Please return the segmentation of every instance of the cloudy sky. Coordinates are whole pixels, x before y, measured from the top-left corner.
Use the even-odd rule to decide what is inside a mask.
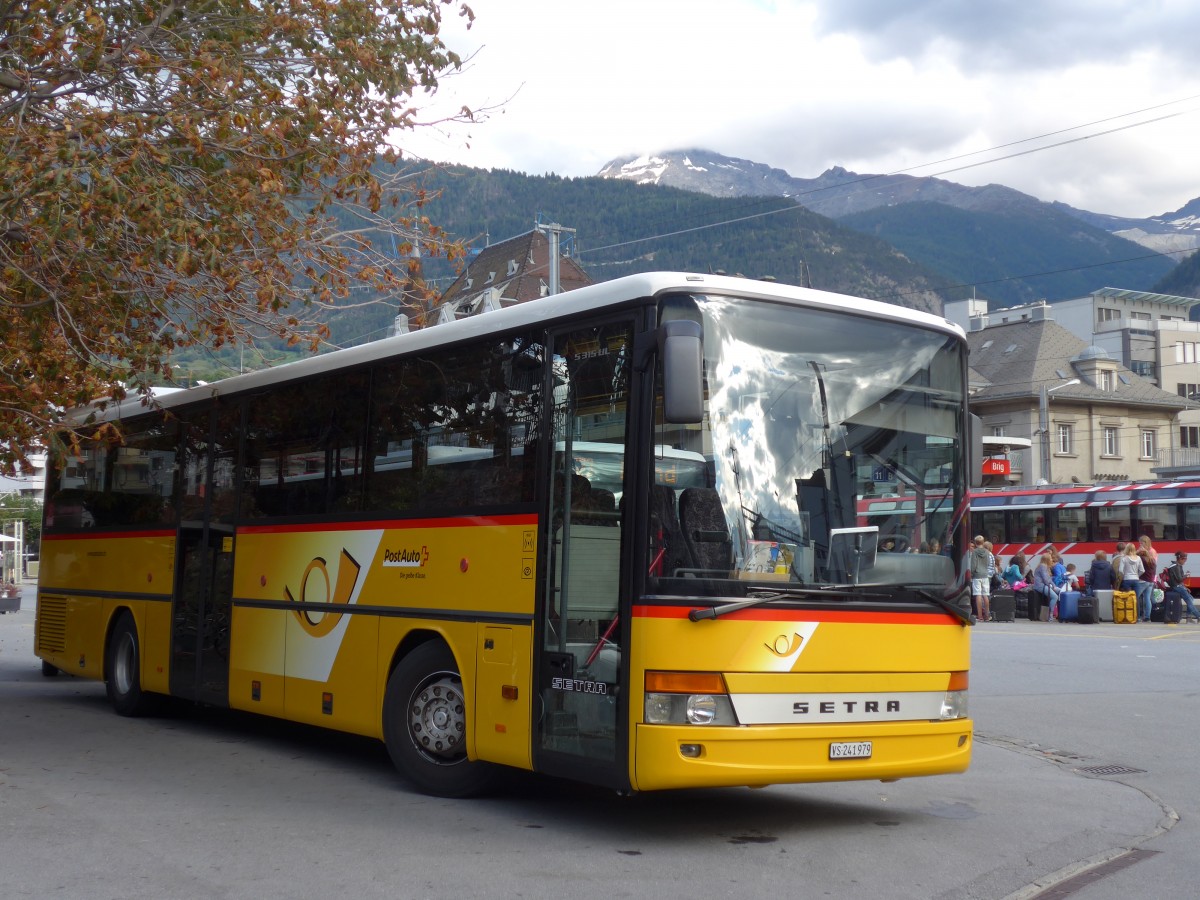
[[[902,171],[944,177],[963,184],[999,183],[1096,212],[1143,218],[1174,210],[1200,195],[1200,70],[1195,57],[1200,5],[1193,0],[781,0],[468,0],[477,18],[468,32],[450,15],[442,35],[469,62],[461,73],[444,81],[435,103],[420,101],[430,119],[463,105],[492,112],[476,125],[428,127],[400,141],[404,150],[426,158],[537,174],[592,175],[613,157],[695,146],[776,166],[798,177],[813,177],[835,164],[863,174]],[[1012,158],[963,169],[966,165],[1015,154]]]

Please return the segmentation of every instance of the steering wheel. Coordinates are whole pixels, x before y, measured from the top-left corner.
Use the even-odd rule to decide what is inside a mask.
[[[909,538],[905,535],[897,533],[887,535],[879,538],[878,543],[879,549],[884,552],[888,552],[903,553],[907,551],[911,543]],[[885,549],[885,546],[890,543],[892,545],[889,549]]]

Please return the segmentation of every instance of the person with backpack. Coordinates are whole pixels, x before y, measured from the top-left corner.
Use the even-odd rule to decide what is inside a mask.
[[[1188,557],[1186,552],[1180,550],[1175,552],[1175,562],[1165,570],[1164,574],[1166,579],[1167,589],[1175,591],[1185,604],[1187,612],[1186,619],[1200,625],[1200,614],[1195,605],[1194,599],[1186,586],[1186,573],[1183,566]]]

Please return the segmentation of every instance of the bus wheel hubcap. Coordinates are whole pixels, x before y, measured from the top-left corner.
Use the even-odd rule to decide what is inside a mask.
[[[460,756],[465,732],[465,706],[461,690],[461,682],[451,673],[437,673],[423,684],[414,694],[409,711],[409,728],[415,746],[426,755],[439,762],[453,761]]]

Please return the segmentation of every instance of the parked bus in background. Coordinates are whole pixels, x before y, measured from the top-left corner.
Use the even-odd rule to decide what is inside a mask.
[[[965,548],[968,470],[965,343],[961,331],[938,317],[880,303],[745,279],[657,272],[624,278],[158,398],[152,409],[133,401],[94,414],[121,427],[121,444],[89,443],[49,469],[35,643],[44,670],[106,680],[110,702],[121,715],[151,714],[168,696],[381,738],[401,772],[424,792],[457,796],[480,791],[500,766],[550,773],[623,791],[903,777],[963,771],[971,760],[972,724],[968,716],[969,608],[961,552],[927,557],[904,553],[887,521],[863,526],[855,509],[883,468],[927,511],[907,533],[935,533],[949,548]]]
[[[1005,561],[1019,552],[1032,561],[1053,545],[1068,563],[1075,563],[1079,572],[1086,572],[1097,551],[1104,551],[1111,560],[1118,544],[1148,536],[1158,554],[1160,572],[1178,549],[1191,554],[1200,553],[1200,482],[1129,483],[1086,486],[1045,486],[974,492],[971,501],[972,528],[993,542],[993,552]]]

